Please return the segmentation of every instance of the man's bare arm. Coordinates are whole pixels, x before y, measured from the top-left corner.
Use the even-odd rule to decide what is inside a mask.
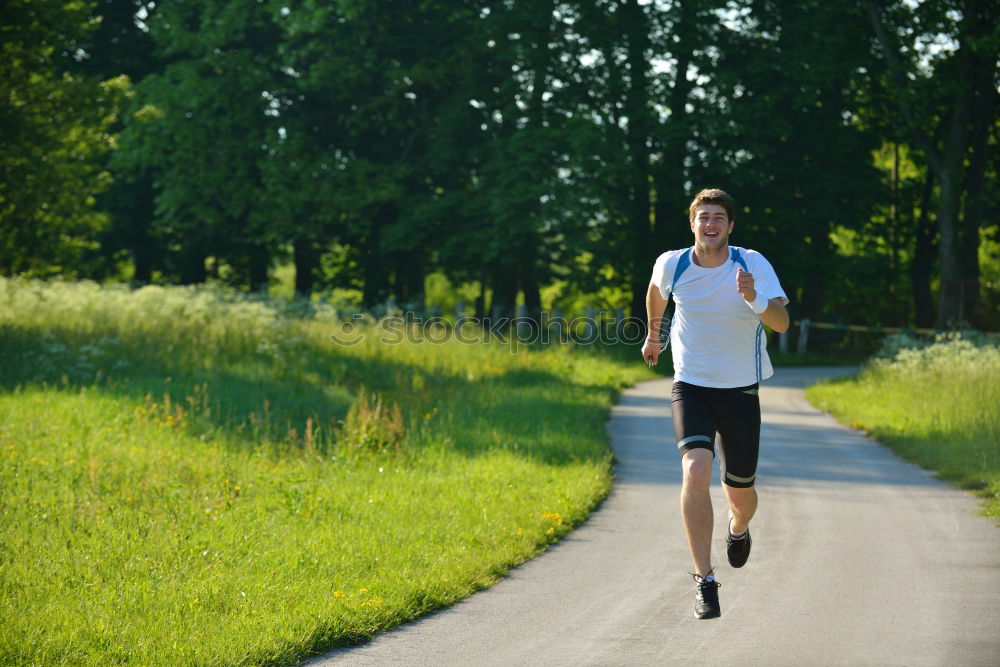
[[[663,298],[657,285],[651,281],[647,290],[646,303],[648,330],[647,337],[642,349],[643,357],[651,367],[657,363],[661,348],[660,341],[660,329],[662,318],[668,301]]]
[[[786,331],[789,326],[789,317],[781,298],[772,298],[765,303],[763,296],[758,295],[755,288],[753,275],[738,268],[737,273],[737,289],[747,303],[758,315],[766,326],[780,333]]]
[[[788,312],[780,298],[773,298],[769,300],[767,309],[759,315],[764,324],[770,328],[780,333],[784,332],[789,328],[790,320]]]

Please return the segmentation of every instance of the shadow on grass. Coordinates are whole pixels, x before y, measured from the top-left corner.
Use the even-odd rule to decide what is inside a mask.
[[[237,362],[205,357],[199,365],[160,352],[154,339],[141,348],[133,342],[117,343],[111,355],[86,355],[80,351],[93,346],[100,335],[88,336],[69,329],[40,332],[7,326],[0,330],[0,349],[11,362],[0,377],[0,390],[10,391],[23,386],[43,386],[62,391],[78,391],[84,387],[145,405],[161,417],[181,409],[195,436],[218,430],[231,437],[227,439],[253,446],[262,439],[289,440],[293,429],[301,438],[310,418],[316,427],[330,431],[344,418],[359,388],[364,385],[376,391],[387,389],[399,366],[376,359],[361,359],[330,350],[319,354],[314,350],[295,369],[261,353]]]
[[[283,361],[265,354],[253,354],[242,360],[172,356],[155,340],[119,341],[106,353],[86,355],[80,351],[96,345],[102,334],[87,335],[68,328],[40,331],[8,326],[0,328],[0,350],[11,362],[0,377],[0,391],[39,385],[62,391],[95,390],[145,406],[156,416],[174,414],[191,435],[218,439],[242,449],[253,449],[265,442],[290,452],[303,445],[309,427],[316,450],[329,454],[336,447],[335,435],[362,386],[401,406],[409,425],[433,405],[445,407],[452,417],[447,425],[434,426],[430,439],[446,443],[463,456],[480,456],[499,449],[550,464],[566,464],[586,460],[602,460],[608,453],[603,447],[578,447],[579,442],[593,439],[594,430],[600,432],[616,390],[574,385],[559,374],[540,369],[517,368],[493,377],[475,380],[436,371],[418,363],[352,355],[333,346],[329,349],[303,348],[301,358]],[[411,378],[420,377],[421,390],[414,390]]]

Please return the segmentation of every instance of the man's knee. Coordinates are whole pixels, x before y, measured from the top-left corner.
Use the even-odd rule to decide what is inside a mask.
[[[689,484],[708,487],[710,485],[714,458],[711,450],[700,448],[687,451],[682,458],[682,467],[684,483]]]

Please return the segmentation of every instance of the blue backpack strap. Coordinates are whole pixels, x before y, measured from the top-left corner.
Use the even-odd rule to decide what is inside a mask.
[[[674,291],[678,283],[679,279],[684,272],[691,264],[691,254],[694,246],[692,246],[680,256],[673,277],[671,284],[671,292]]]
[[[750,272],[740,250],[735,247],[730,247],[731,260],[739,264],[743,271]]]

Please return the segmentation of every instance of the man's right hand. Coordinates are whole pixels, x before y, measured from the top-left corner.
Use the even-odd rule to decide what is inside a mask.
[[[642,354],[643,358],[650,367],[655,366],[658,362],[658,358],[661,351],[661,344],[658,340],[647,338],[642,348]]]
[[[645,362],[651,367],[657,364],[660,352],[663,348],[659,340],[660,334],[664,333],[662,319],[667,303],[666,299],[662,295],[659,287],[656,283],[651,281],[648,288],[646,297],[647,331],[647,337],[642,349],[642,355]]]

